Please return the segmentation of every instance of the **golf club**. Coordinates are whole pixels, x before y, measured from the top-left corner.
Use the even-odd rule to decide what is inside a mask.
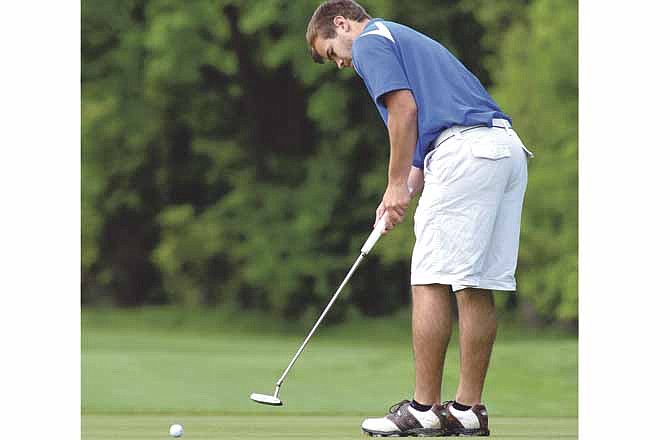
[[[364,258],[372,249],[381,236],[385,228],[387,216],[386,212],[377,223],[374,229],[362,247],[359,256],[351,268],[341,284],[329,302],[311,330],[279,379],[276,383],[276,387],[273,395],[269,395],[254,393],[250,394],[250,398],[257,403],[275,406],[280,406],[283,404],[279,397],[280,388],[286,376],[306,346],[308,342],[327,313],[336,300],[339,295]]]

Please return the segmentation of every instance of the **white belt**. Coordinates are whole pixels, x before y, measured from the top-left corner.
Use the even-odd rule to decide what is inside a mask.
[[[433,141],[434,149],[447,140],[466,132],[480,128],[486,128],[489,126],[485,124],[478,124],[480,125],[469,126],[465,126],[455,125],[445,130]],[[492,127],[501,128],[507,130],[512,128],[510,123],[506,119],[502,119],[494,118],[492,121]]]

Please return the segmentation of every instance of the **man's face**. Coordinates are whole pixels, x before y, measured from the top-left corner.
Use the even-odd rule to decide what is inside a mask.
[[[352,66],[352,47],[355,36],[352,28],[349,22],[342,17],[335,17],[334,22],[336,29],[336,35],[334,38],[324,39],[319,36],[314,40],[314,48],[321,57],[325,60],[333,62],[337,65],[339,69]]]

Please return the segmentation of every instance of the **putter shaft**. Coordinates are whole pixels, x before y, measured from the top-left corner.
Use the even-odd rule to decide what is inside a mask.
[[[279,389],[289,371],[292,367],[304,349],[319,325],[341,292],[364,258],[365,254],[361,253],[343,281],[315,324],[307,336],[276,384],[275,397],[278,397]]]

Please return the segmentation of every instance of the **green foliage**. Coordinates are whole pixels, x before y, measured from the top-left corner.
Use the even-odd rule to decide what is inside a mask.
[[[375,209],[385,189],[388,143],[386,132],[361,82],[353,72],[312,64],[304,38],[306,23],[319,2],[306,0],[218,1],[131,0],[107,2],[87,0],[82,5],[82,290],[85,303],[111,299],[117,304],[176,303],[188,308],[225,303],[244,309],[261,309],[293,319],[312,319],[341,280],[369,232]],[[371,14],[407,23],[446,44],[488,85],[503,108],[513,116],[515,127],[538,156],[531,164],[518,277],[521,295],[547,317],[576,318],[576,157],[577,151],[576,2],[534,1],[469,2],[412,2],[372,0],[363,4]],[[408,303],[409,256],[414,242],[410,219],[381,242],[331,317],[338,320],[355,307],[366,314],[386,314]]]
[[[577,319],[577,244],[578,200],[577,140],[578,102],[577,41],[577,1],[536,0],[527,7],[527,17],[514,23],[506,32],[495,57],[498,67],[492,71],[495,85],[492,92],[499,103],[513,117],[514,125],[526,144],[537,156],[529,162],[529,183],[525,203],[519,263],[519,289],[523,297],[531,302],[543,316],[570,320]]]

